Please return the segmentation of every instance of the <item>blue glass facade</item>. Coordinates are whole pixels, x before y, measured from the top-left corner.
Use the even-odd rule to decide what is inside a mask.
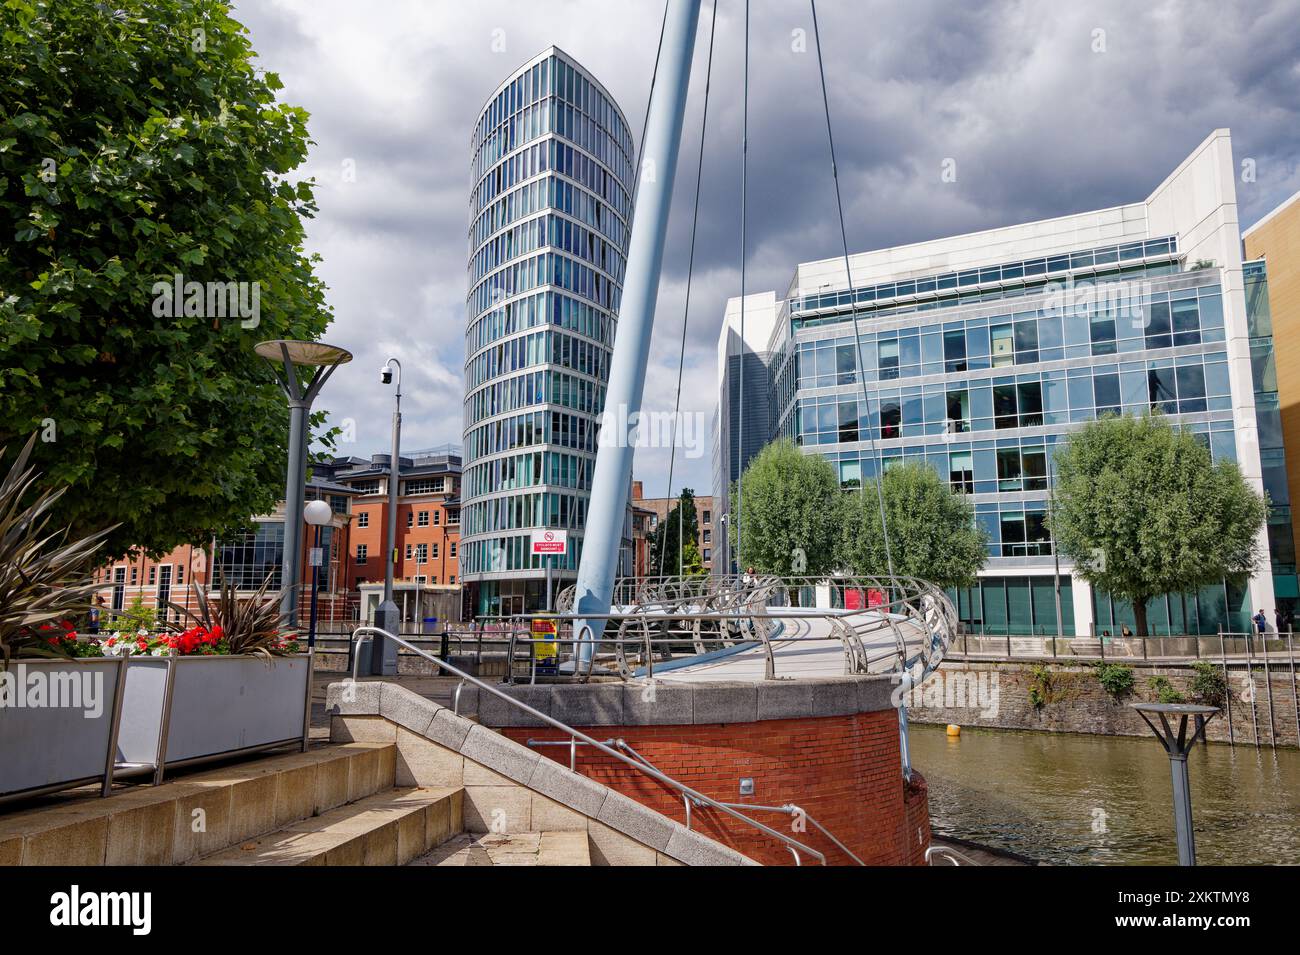
[[[989,562],[978,586],[955,596],[962,619],[972,631],[997,634],[1056,633],[1052,540],[1045,523],[1053,450],[1071,428],[1101,416],[1158,409],[1202,440],[1216,458],[1236,459],[1238,452],[1224,302],[1225,272],[1206,263],[1185,261],[1173,236],[1140,241],[815,295],[793,297],[786,303],[772,375],[777,432],[832,461],[843,487],[852,489],[898,461],[925,461],[974,502],[977,520],[988,536]],[[1262,263],[1247,263],[1245,273],[1255,400],[1265,487],[1273,498],[1269,533],[1278,606],[1295,591],[1295,567],[1270,336]],[[1251,612],[1245,585],[1229,582],[1194,593],[1153,600],[1148,612],[1155,632],[1242,630]],[[1095,633],[1115,633],[1133,622],[1132,608],[1094,592],[1091,597]],[[1064,575],[1062,583],[1062,630],[1075,632],[1074,589],[1087,586]]]
[[[524,605],[508,607],[497,598],[504,580],[544,577],[544,563],[528,551],[533,528],[569,528],[569,553],[554,565],[562,574],[577,567],[623,276],[632,205],[633,139],[623,114],[601,86],[568,56],[552,48],[522,67],[486,104],[472,135],[465,381],[461,578],[477,590],[480,613],[528,608],[539,595],[533,586]]]

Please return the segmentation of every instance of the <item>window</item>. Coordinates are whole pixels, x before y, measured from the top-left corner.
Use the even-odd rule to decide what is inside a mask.
[[[953,331],[945,331],[943,337],[943,343],[945,367],[946,372],[958,372],[967,370],[967,360],[966,333],[961,329]]]
[[[408,543],[405,546],[404,558],[408,560],[412,558],[413,545]]]
[[[998,384],[993,386],[993,398],[995,421],[995,428],[1000,429],[1016,428],[1017,424],[1016,405],[1016,395],[1015,384]]]
[[[970,419],[969,392],[965,389],[947,391],[946,396],[946,432],[951,433],[961,433],[970,431],[971,426]]]
[[[711,548],[705,548],[702,557],[703,561],[707,563],[711,560]]]
[[[431,558],[435,560],[439,558],[439,544],[435,542],[436,543],[431,544]]]
[[[422,564],[428,562],[428,544],[424,543],[419,543],[415,549],[415,560],[417,564]]]
[[[184,584],[184,571],[185,569],[183,564],[177,564],[175,571],[176,571],[175,582],[179,586]]]
[[[430,522],[429,517],[429,511],[423,510],[418,512],[418,519],[417,524],[421,527],[428,527]]]
[[[441,516],[442,512],[440,510],[436,510],[432,512],[433,516],[433,526],[440,526],[441,522]]]
[[[897,340],[879,342],[878,351],[878,372],[880,380],[890,380],[899,378],[899,348]]]
[[[156,583],[157,567],[151,566],[148,572],[148,582],[151,586]]]
[[[998,490],[1002,492],[1021,490],[1021,464],[1019,448],[1004,448],[997,451]]]
[[[1149,369],[1148,374],[1148,396],[1152,409],[1157,408],[1163,412],[1172,414],[1177,412],[1175,370],[1171,367]]]
[[[857,400],[851,400],[838,402],[838,441],[843,442],[852,442],[858,440],[858,427]]]
[[[949,480],[953,489],[971,495],[974,491],[972,452],[965,452],[954,452],[949,457]]]
[[[368,512],[363,511],[358,513],[357,518],[357,524],[358,528],[365,528],[369,526],[369,516]]]
[[[457,557],[458,545],[456,541],[451,541],[449,544],[449,556],[453,558]]]
[[[897,398],[882,400],[880,408],[880,419],[881,439],[887,439],[900,437],[901,411]]]
[[[998,367],[1011,366],[1014,362],[1014,340],[1011,324],[995,325],[991,330],[992,354],[992,367]]]
[[[377,480],[362,481],[354,483],[353,487],[359,494],[377,494],[380,490],[380,482]]]
[[[409,510],[407,514],[406,525],[408,529],[413,526],[414,518],[414,512]]]
[[[704,510],[702,513],[702,523],[707,524],[711,524],[711,510]]]
[[[1094,402],[1097,417],[1107,414],[1119,414],[1121,410],[1120,405],[1120,392],[1119,375],[1115,373],[1097,374],[1093,377]]]
[[[131,578],[130,583],[135,586],[138,582],[138,567],[132,566],[130,576]]]
[[[1041,382],[1023,382],[1017,385],[1017,391],[1019,410],[1019,427],[1028,427],[1041,426],[1043,422],[1043,407]]]
[[[705,529],[702,532],[702,541],[706,544],[711,543],[711,530]]]
[[[368,549],[366,544],[358,544],[356,550],[356,564],[363,565],[367,563],[367,553]]]
[[[406,482],[406,494],[441,493],[445,490],[445,478],[439,478],[412,480]]]
[[[125,583],[126,571],[126,567],[115,567],[113,571],[113,588],[111,602],[111,609],[119,611],[124,610]]]

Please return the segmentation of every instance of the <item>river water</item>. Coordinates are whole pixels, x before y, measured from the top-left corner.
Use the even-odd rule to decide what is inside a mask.
[[[1118,865],[1177,863],[1169,761],[1155,738],[1133,738],[964,728],[959,738],[949,740],[943,727],[911,724],[912,763],[927,779],[933,831],[1011,850],[1053,864]],[[1300,864],[1300,751],[1214,744],[1197,747],[1189,759],[1198,864]]]

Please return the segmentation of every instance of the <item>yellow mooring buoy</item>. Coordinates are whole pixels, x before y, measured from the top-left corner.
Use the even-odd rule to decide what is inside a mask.
[[[961,732],[961,727],[956,724],[948,724],[946,728],[946,735],[951,738],[956,738],[960,736]]]

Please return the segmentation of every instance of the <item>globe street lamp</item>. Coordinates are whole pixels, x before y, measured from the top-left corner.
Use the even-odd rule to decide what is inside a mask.
[[[311,592],[308,637],[308,648],[314,647],[315,643],[317,616],[317,598],[319,578],[323,561],[320,543],[321,527],[331,523],[333,515],[331,506],[325,500],[315,499],[305,504],[304,515],[305,522],[313,527],[313,543],[308,562],[311,569]]]
[[[272,363],[273,370],[288,399],[290,414],[290,426],[285,499],[286,516],[283,559],[281,611],[288,626],[297,625],[298,589],[301,567],[301,547],[307,450],[306,435],[311,406],[323,386],[336,368],[352,359],[351,353],[344,349],[317,342],[289,340],[273,340],[256,344],[255,352]]]

